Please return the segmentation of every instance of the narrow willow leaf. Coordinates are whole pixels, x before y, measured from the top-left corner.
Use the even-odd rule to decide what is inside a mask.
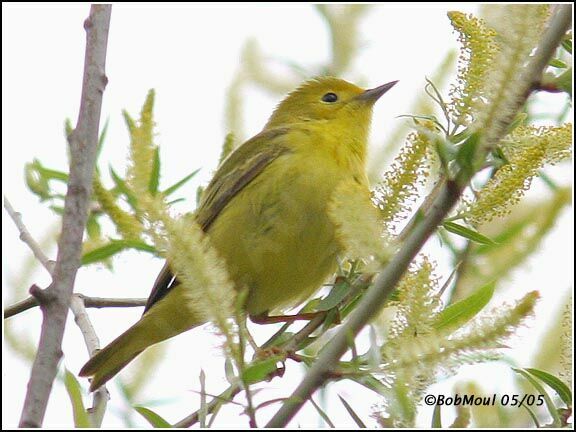
[[[562,47],[569,53],[572,54],[572,39],[566,38],[561,43]]]
[[[167,206],[169,207],[176,203],[180,202],[185,201],[185,198],[179,198],[174,200],[173,200],[166,203]]]
[[[518,236],[526,227],[530,222],[529,220],[523,220],[513,225],[512,225],[504,231],[498,234],[494,238],[495,243],[491,244],[487,244],[478,246],[475,250],[475,255],[481,255],[493,252],[495,249],[503,246],[506,247],[508,242]]]
[[[132,191],[128,186],[124,180],[116,173],[112,167],[110,167],[110,173],[113,180],[115,184],[118,189],[126,198],[128,202],[132,209],[137,210],[137,201],[136,197]]]
[[[152,246],[137,240],[113,240],[108,244],[93,250],[83,255],[81,262],[82,266],[96,262],[102,261],[113,256],[122,251],[128,249],[134,249],[152,253],[156,253],[156,249]]]
[[[152,169],[149,180],[148,189],[152,196],[155,196],[158,191],[159,182],[160,178],[160,164],[161,166],[160,160],[159,147],[155,147],[154,156]]]
[[[50,198],[50,189],[48,183],[49,182],[39,175],[33,163],[27,163],[25,166],[25,180],[28,187],[33,193],[39,197],[41,201],[46,200]]]
[[[441,415],[441,405],[437,404],[436,403],[433,413],[431,424],[431,428],[442,428]]]
[[[68,182],[68,174],[64,172],[51,169],[44,167],[38,159],[34,159],[33,163],[31,164],[31,168],[37,171],[40,176],[46,180],[57,180],[66,183]]]
[[[88,235],[91,239],[95,239],[100,238],[101,234],[101,228],[97,217],[92,214],[88,217],[88,219],[86,225],[86,230]]]
[[[60,206],[52,205],[48,207],[55,213],[59,215],[63,215],[64,213],[64,207]]]
[[[467,172],[467,173],[472,174],[477,171],[477,164],[480,162],[476,160],[477,156],[477,150],[480,139],[479,133],[475,132],[469,136],[463,144],[461,144],[456,155],[456,160],[461,168]]]
[[[350,285],[346,279],[340,277],[337,281],[332,289],[327,296],[320,301],[315,310],[322,311],[326,311],[331,309],[335,307],[349,294],[350,290]]]
[[[389,387],[385,385],[375,377],[371,375],[362,375],[360,376],[351,376],[351,379],[364,386],[370,390],[380,395],[384,396],[388,396],[390,391]]]
[[[141,415],[155,428],[171,428],[171,425],[166,420],[156,413],[149,409],[144,407],[139,406],[135,406],[134,409]]]
[[[465,299],[450,305],[440,312],[434,325],[434,329],[441,330],[455,329],[459,328],[480,312],[489,302],[493,296],[496,283],[493,281],[482,287]]]
[[[123,110],[122,113],[125,123],[129,131],[131,136],[133,135],[134,131],[136,128],[136,124],[134,120],[126,110]]]
[[[342,396],[338,395],[339,398],[341,402],[356,424],[359,428],[368,428],[365,424],[344,398]]]
[[[540,428],[541,427],[537,417],[535,414],[528,406],[524,405],[523,406],[530,416],[536,428]]]
[[[330,428],[335,428],[335,426],[326,413],[321,408],[313,399],[314,398],[309,398],[310,401],[321,417],[326,423]]]
[[[549,65],[553,67],[559,68],[563,68],[563,69],[568,67],[566,63],[560,60],[560,59],[555,58],[550,60]]]
[[[169,187],[162,192],[163,195],[167,197],[168,196],[177,190],[197,174],[200,170],[201,169],[197,169],[173,185]]]
[[[524,368],[524,370],[528,372],[546,384],[554,390],[559,396],[568,406],[572,406],[572,394],[570,389],[558,378],[554,376],[547,372],[538,369],[532,368]]]
[[[235,374],[233,365],[232,361],[228,358],[226,358],[224,367],[225,369],[225,375],[227,380],[229,384],[233,384],[237,382],[237,379]]]
[[[82,399],[81,388],[75,376],[71,372],[66,369],[65,372],[65,377],[64,381],[66,390],[71,400],[75,427],[80,428],[87,428],[91,427],[90,420]]]
[[[529,381],[544,398],[546,405],[550,415],[553,419],[553,423],[552,427],[560,427],[561,423],[557,410],[553,402],[548,394],[538,381],[532,377],[529,373],[522,369],[512,368],[513,371],[521,375]]]
[[[250,365],[243,371],[242,376],[242,381],[246,384],[252,384],[260,382],[264,380],[273,372],[277,369],[277,363],[284,359],[279,356],[274,356],[260,361],[258,361]]]
[[[106,121],[102,130],[99,137],[97,149],[97,158],[99,157],[105,140],[107,134],[109,123],[109,117]]]
[[[443,223],[443,227],[448,231],[452,233],[468,239],[476,243],[487,245],[493,245],[496,243],[494,241],[487,237],[472,229],[456,223],[448,221]]]
[[[68,140],[74,130],[71,120],[68,118],[67,118],[64,125],[65,127],[65,136]]]

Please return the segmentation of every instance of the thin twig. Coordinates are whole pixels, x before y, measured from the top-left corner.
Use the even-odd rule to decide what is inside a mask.
[[[97,152],[99,126],[103,92],[106,85],[105,64],[108,34],[111,12],[111,5],[91,5],[89,18],[83,23],[86,33],[86,45],[82,91],[78,121],[75,129],[69,136],[70,162],[69,179],[62,224],[62,229],[58,244],[58,254],[51,285],[45,290],[36,289],[32,294],[40,301],[43,319],[38,349],[31,372],[19,425],[21,427],[41,427],[62,353],[61,346],[70,302],[74,287],[75,276],[80,264],[82,241],[87,219]]]
[[[287,341],[283,348],[287,351],[296,350],[301,343],[303,341],[322,325],[328,314],[322,314],[315,317],[309,322],[297,333]],[[238,384],[233,384],[222,393],[211,400],[211,402],[206,405],[205,409],[207,414],[211,413],[223,403],[226,401],[232,400],[236,395],[242,391],[242,387]],[[187,428],[192,426],[199,421],[199,417],[200,411],[198,410],[173,425],[174,428]],[[262,345],[263,347],[267,346],[269,341],[268,341]],[[277,335],[273,335],[270,339],[274,339]]]
[[[91,297],[80,294],[74,294],[82,299],[86,308],[111,308],[120,307],[124,308],[137,307],[145,307],[147,300],[146,298],[113,298]],[[4,319],[9,318],[39,305],[38,300],[34,297],[30,297],[26,299],[9,306],[4,309]]]
[[[15,211],[10,202],[5,196],[4,198],[4,207],[11,218],[14,222],[20,234],[20,238],[31,250],[36,258],[50,274],[52,274],[55,263],[46,256],[39,245],[31,235],[22,221],[22,216],[19,212]]]
[[[70,307],[75,317],[75,322],[80,329],[82,334],[90,356],[91,358],[100,348],[100,343],[95,331],[91,323],[85,307],[83,297],[79,295],[73,295],[71,300]],[[89,411],[90,422],[92,427],[100,427],[105,413],[107,404],[110,398],[109,393],[103,384],[93,395],[93,404]]]
[[[219,405],[229,400],[232,400],[237,394],[241,392],[242,388],[239,384],[232,384],[231,386],[219,395],[214,398],[206,405],[204,410],[206,414],[212,413]],[[185,428],[190,427],[199,421],[200,410],[198,410],[173,425],[174,428]]]
[[[430,209],[407,237],[399,251],[381,273],[345,323],[323,349],[317,360],[297,388],[265,427],[285,427],[316,390],[330,378],[330,372],[334,370],[341,356],[347,351],[349,343],[382,307],[413,259],[430,236],[456,203],[474,173],[463,169],[455,180],[448,180],[440,190]],[[571,5],[561,5],[558,9],[525,70],[525,79],[529,86],[540,81],[543,71],[569,27],[571,23]],[[523,97],[515,101],[512,110],[516,113],[524,104],[530,93],[526,92]],[[496,135],[493,142],[487,143],[482,156],[483,158],[502,137]],[[502,120],[502,134],[506,130],[514,116],[510,115]]]

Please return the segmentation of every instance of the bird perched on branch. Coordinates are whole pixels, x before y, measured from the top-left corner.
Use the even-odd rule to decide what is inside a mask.
[[[336,268],[336,258],[340,250],[334,223],[328,215],[328,206],[335,189],[343,182],[353,182],[368,191],[365,167],[367,141],[374,103],[395,84],[396,80],[367,91],[343,80],[331,77],[320,77],[306,82],[287,96],[277,107],[261,132],[237,148],[220,166],[203,195],[194,219],[208,235],[210,242],[226,263],[228,271],[237,289],[247,288],[246,310],[250,316],[265,321],[270,311],[296,305],[312,294]],[[80,371],[80,376],[92,376],[91,391],[95,390],[110,379],[146,348],[199,325],[204,321],[181,306],[186,299],[185,285],[179,283],[167,262],[157,278],[141,319],[107,346],[95,354]]]

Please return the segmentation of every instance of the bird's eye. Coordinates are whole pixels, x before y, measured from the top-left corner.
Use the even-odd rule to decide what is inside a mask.
[[[322,101],[325,102],[332,103],[337,101],[338,100],[338,96],[334,93],[331,92],[327,93],[322,97]]]

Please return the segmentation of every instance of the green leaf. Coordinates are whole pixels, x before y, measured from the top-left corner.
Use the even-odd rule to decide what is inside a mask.
[[[534,376],[539,379],[550,387],[555,391],[567,406],[572,406],[572,394],[570,389],[560,379],[549,373],[538,369],[532,368],[524,368],[524,370],[528,372]]]
[[[242,373],[242,381],[246,384],[252,384],[260,382],[264,380],[273,372],[277,369],[277,363],[284,359],[280,356],[273,356],[268,358],[258,361],[248,366]]]
[[[183,198],[179,198],[174,200],[173,200],[166,203],[167,206],[169,207],[176,203],[181,202],[186,200]]]
[[[67,184],[68,180],[68,174],[64,172],[51,169],[44,167],[38,159],[34,159],[33,163],[30,164],[32,169],[36,170],[39,175],[45,180],[57,180]]]
[[[438,138],[434,140],[434,145],[438,156],[442,164],[443,169],[447,171],[450,162],[454,160],[457,150],[455,146],[450,140],[443,139]]]
[[[72,134],[74,130],[71,120],[68,117],[65,121],[65,136],[68,141],[70,135]]]
[[[541,427],[537,417],[535,414],[528,406],[524,405],[523,406],[530,416],[536,428],[540,428]]]
[[[382,396],[389,396],[389,386],[385,385],[375,377],[371,375],[365,375],[357,376],[351,375],[350,379],[364,386],[370,390]]]
[[[107,119],[101,132],[99,137],[97,149],[97,158],[99,158],[107,133],[109,124],[109,119]]]
[[[339,278],[336,282],[334,286],[327,296],[320,301],[316,309],[319,311],[326,311],[332,309],[341,303],[342,300],[349,294],[350,290],[350,285],[345,278]]]
[[[508,134],[512,133],[515,129],[521,125],[525,124],[527,119],[528,119],[528,114],[525,112],[519,112],[516,116],[512,123],[508,126],[506,134]],[[503,159],[507,160],[505,157]]]
[[[442,428],[441,417],[441,405],[437,404],[436,403],[433,413],[432,421],[431,424],[431,428]]]
[[[557,410],[548,394],[538,381],[535,380],[529,373],[522,369],[512,368],[513,371],[521,375],[529,381],[544,398],[547,408],[550,414],[553,419],[552,427],[560,427],[561,423]]]
[[[229,384],[233,384],[238,381],[237,380],[232,362],[229,358],[226,358],[224,368],[225,366],[225,375],[227,380]]]
[[[201,169],[197,169],[173,185],[169,187],[162,192],[163,195],[167,197],[168,196],[174,192],[182,186],[198,173]]]
[[[541,169],[538,173],[538,176],[546,186],[550,188],[552,191],[557,192],[560,190],[560,186],[549,176],[543,171]]]
[[[97,217],[92,214],[90,214],[87,220],[86,229],[88,235],[91,239],[100,238],[101,234],[101,228]]]
[[[91,427],[91,423],[82,399],[81,388],[76,377],[71,372],[66,369],[64,383],[72,404],[74,423],[75,427],[80,428],[87,428]]]
[[[557,77],[554,82],[556,86],[561,90],[565,92],[572,97],[572,83],[573,69],[574,68],[570,67]]]
[[[468,137],[459,147],[456,156],[456,160],[463,171],[468,174],[466,177],[469,177],[477,171],[478,165],[481,161],[477,161],[477,150],[478,144],[480,140],[480,135],[477,131]]]
[[[567,68],[567,64],[560,60],[561,59],[554,58],[549,61],[549,65],[553,67],[560,68]]]
[[[33,163],[27,163],[24,168],[25,174],[25,180],[27,185],[31,192],[32,192],[39,197],[41,201],[46,200],[50,198],[50,188],[48,184],[48,181],[39,174],[35,166],[35,162]]]
[[[155,147],[154,156],[152,169],[149,181],[148,189],[152,196],[155,196],[158,191],[159,182],[160,176],[160,160],[159,147]]]
[[[504,231],[498,234],[494,238],[495,243],[491,244],[487,244],[478,246],[475,250],[475,255],[481,255],[493,252],[496,249],[502,246],[502,245],[506,245],[509,241],[522,234],[523,230],[524,230],[530,221],[524,220],[512,225]]]
[[[155,428],[171,428],[171,425],[166,420],[156,413],[149,409],[141,406],[135,406],[134,409],[141,415]]]
[[[566,39],[562,40],[561,44],[564,49],[571,54],[572,54],[572,39],[568,38],[564,38]]]
[[[452,233],[468,239],[476,243],[487,245],[493,245],[496,243],[494,241],[487,237],[472,229],[456,223],[454,222],[447,221],[443,223],[443,227],[448,231]]]
[[[435,329],[439,330],[458,329],[480,312],[489,302],[493,296],[496,283],[493,281],[483,286],[467,298],[448,306],[438,314],[434,327]]]
[[[124,180],[116,173],[112,167],[110,167],[110,173],[113,180],[116,186],[121,193],[125,196],[127,200],[129,205],[135,210],[137,209],[137,200],[135,196]]]
[[[338,395],[339,398],[341,402],[356,424],[359,428],[368,428],[365,424],[344,398],[342,396]]]
[[[60,206],[52,205],[48,207],[55,213],[59,215],[63,215],[64,213],[64,207]]]
[[[131,137],[132,135],[133,137],[134,132],[136,129],[136,125],[134,120],[126,110],[123,110],[122,113],[125,123],[129,131]]]
[[[156,249],[152,246],[138,240],[113,240],[109,243],[99,248],[93,250],[83,255],[81,262],[82,266],[96,262],[102,261],[113,256],[126,249],[134,249],[152,253],[156,253]]]

